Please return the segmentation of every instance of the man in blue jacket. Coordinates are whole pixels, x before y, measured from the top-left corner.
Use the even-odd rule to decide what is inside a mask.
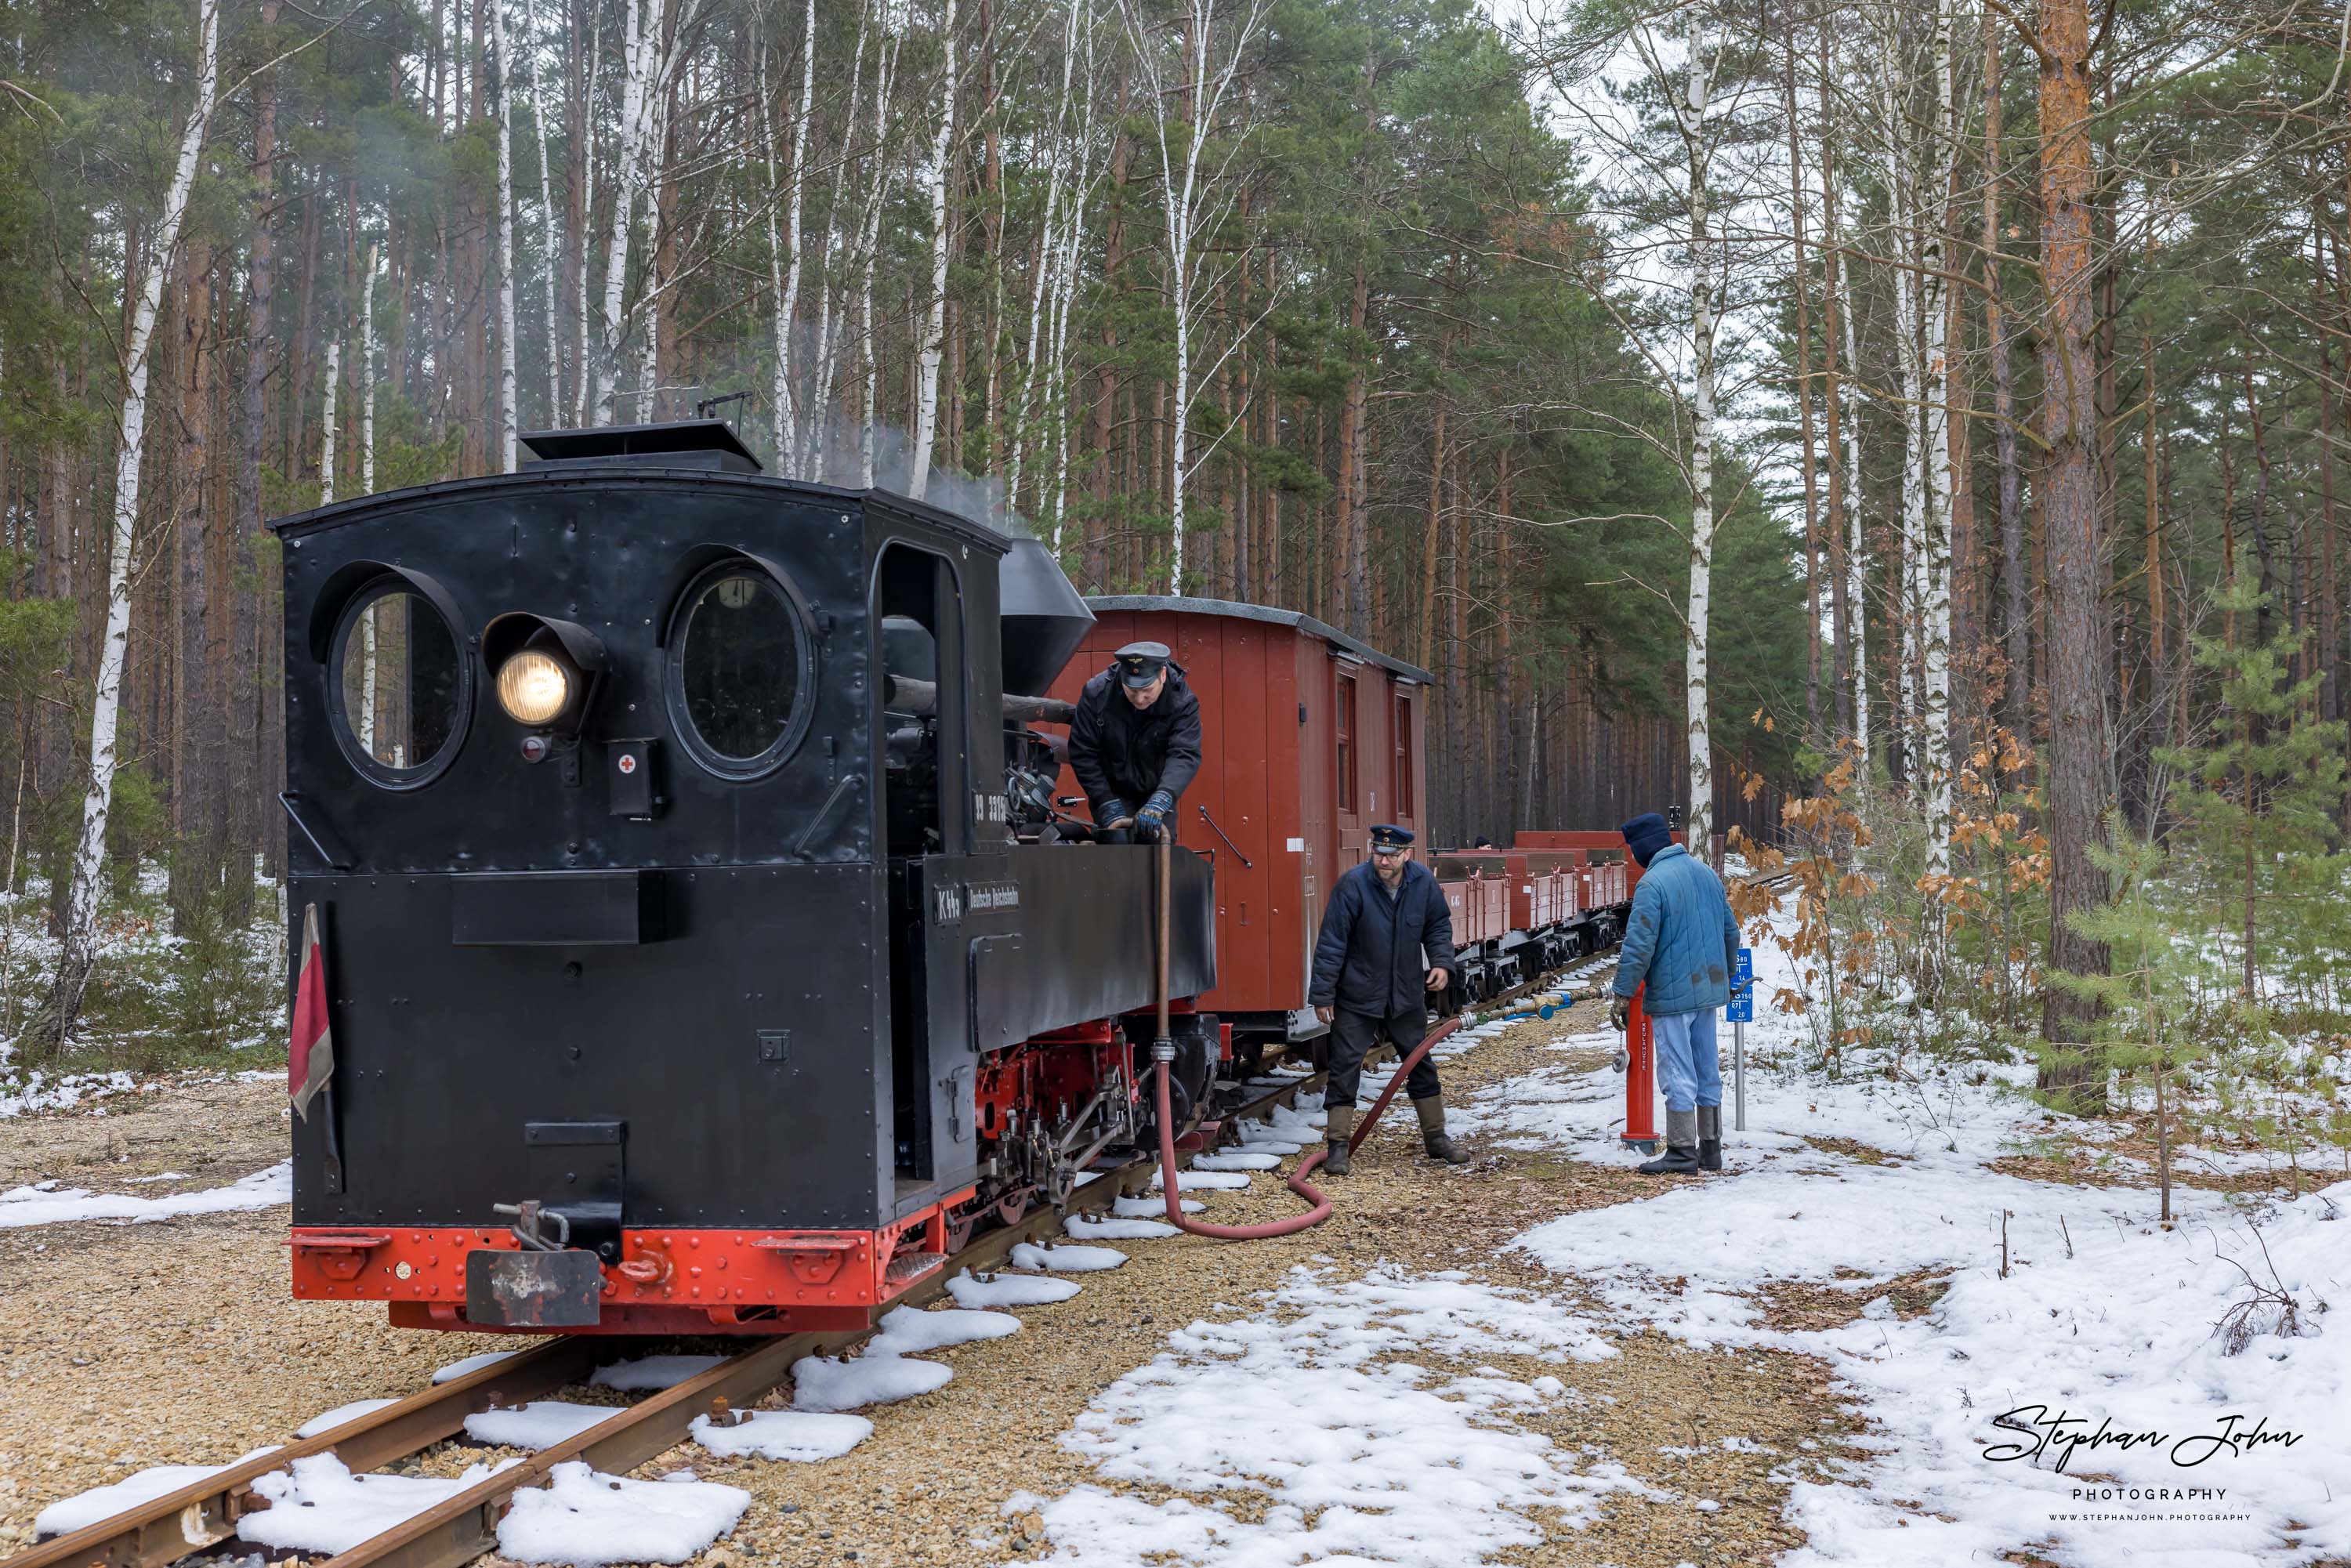
[[[1431,872],[1411,859],[1412,831],[1382,823],[1368,831],[1369,859],[1337,878],[1321,925],[1309,996],[1320,1019],[1332,1028],[1326,1105],[1328,1152],[1323,1171],[1346,1176],[1363,1060],[1382,1031],[1405,1055],[1425,1038],[1430,998],[1447,988],[1455,962],[1449,911],[1441,887]],[[1429,1157],[1456,1164],[1468,1159],[1447,1134],[1440,1086],[1435,1062],[1425,1056],[1406,1080]]]
[[[1627,1030],[1634,994],[1646,982],[1644,1009],[1651,1023],[1667,1105],[1667,1154],[1637,1167],[1646,1175],[1721,1170],[1719,1061],[1716,1038],[1717,1010],[1729,999],[1729,980],[1740,945],[1740,933],[1718,874],[1671,840],[1665,818],[1650,812],[1635,818],[1620,828],[1634,860],[1645,869],[1635,893],[1614,982],[1611,1018],[1615,1030]]]

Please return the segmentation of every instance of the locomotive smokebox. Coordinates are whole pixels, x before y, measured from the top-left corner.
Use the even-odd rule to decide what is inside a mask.
[[[1035,696],[1046,692],[1084,639],[1096,620],[1044,543],[1030,538],[1015,538],[1000,567],[1000,623],[1004,692]]]

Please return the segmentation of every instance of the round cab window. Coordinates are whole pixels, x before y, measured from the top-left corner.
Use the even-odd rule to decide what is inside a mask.
[[[390,786],[415,785],[428,780],[454,755],[467,708],[466,665],[451,626],[428,601],[402,585],[365,590],[343,615],[333,654],[338,738],[360,771]]]
[[[670,639],[671,699],[684,738],[706,767],[729,777],[749,777],[776,765],[796,737],[810,662],[799,609],[776,580],[756,566],[739,561],[721,564],[695,580],[681,601]]]

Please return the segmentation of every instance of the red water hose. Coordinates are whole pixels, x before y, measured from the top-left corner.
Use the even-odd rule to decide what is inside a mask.
[[[1170,1063],[1161,1062],[1155,1090],[1161,1166],[1168,1222],[1189,1233],[1224,1239],[1259,1239],[1294,1234],[1324,1221],[1332,1212],[1331,1201],[1309,1179],[1327,1156],[1327,1146],[1306,1155],[1288,1178],[1287,1186],[1314,1206],[1308,1212],[1282,1220],[1252,1225],[1217,1225],[1190,1218],[1182,1212],[1180,1192],[1175,1164],[1175,1130],[1171,1106]],[[1351,1152],[1364,1141],[1399,1086],[1431,1047],[1458,1027],[1458,1017],[1447,1019],[1429,1031],[1401,1063],[1348,1142]]]
[[[1157,842],[1157,965],[1156,1031],[1153,1052],[1158,1066],[1155,1097],[1162,1178],[1168,1222],[1186,1232],[1222,1239],[1260,1239],[1293,1234],[1322,1222],[1332,1212],[1330,1200],[1308,1179],[1327,1157],[1327,1147],[1306,1155],[1287,1179],[1289,1188],[1313,1205],[1308,1212],[1285,1220],[1242,1226],[1226,1226],[1194,1220],[1183,1215],[1175,1163],[1175,1129],[1172,1110],[1171,1077],[1174,1051],[1169,1024],[1171,978],[1169,934],[1172,921],[1172,834],[1163,831]],[[1458,1027],[1458,1015],[1431,1030],[1401,1063],[1366,1116],[1362,1119],[1348,1144],[1351,1152],[1363,1142],[1404,1079],[1433,1046]]]

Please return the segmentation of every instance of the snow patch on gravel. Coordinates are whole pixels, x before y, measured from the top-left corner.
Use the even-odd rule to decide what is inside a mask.
[[[268,1445],[251,1450],[225,1466],[167,1465],[144,1469],[120,1480],[78,1493],[48,1505],[35,1519],[35,1532],[41,1537],[67,1534],[140,1505],[160,1499],[204,1479],[275,1450],[279,1445]]]
[[[1081,1240],[1127,1240],[1165,1239],[1180,1234],[1178,1228],[1158,1219],[1120,1217],[1105,1218],[1083,1215],[1071,1215],[1064,1222],[1064,1229],[1071,1238]],[[1156,1212],[1165,1214],[1164,1200],[1155,1207]]]
[[[465,1434],[477,1441],[495,1446],[520,1448],[535,1451],[552,1447],[621,1413],[615,1406],[589,1406],[559,1401],[533,1401],[513,1408],[495,1408],[467,1416],[465,1424]]]
[[[815,1462],[846,1456],[873,1432],[872,1421],[854,1415],[797,1411],[752,1411],[737,1425],[716,1427],[707,1416],[695,1417],[690,1428],[694,1440],[706,1450],[724,1457],[755,1457],[770,1460]]]
[[[290,1159],[222,1187],[152,1198],[128,1195],[101,1195],[79,1188],[59,1188],[52,1182],[0,1191],[0,1229],[77,1220],[112,1219],[150,1222],[184,1216],[257,1209],[290,1202],[292,1189]]]
[[[792,1366],[795,1410],[822,1413],[841,1412],[912,1398],[938,1389],[953,1379],[953,1368],[938,1363],[905,1359],[886,1354],[843,1360],[817,1356],[804,1357]]]
[[[307,1438],[328,1431],[349,1421],[398,1403],[395,1398],[364,1398],[342,1405],[316,1416],[298,1428],[295,1435],[298,1438]]]
[[[1501,1552],[1542,1544],[1547,1530],[1591,1522],[1600,1497],[1617,1490],[1665,1498],[1611,1461],[1587,1465],[1512,1418],[1511,1411],[1568,1397],[1571,1390],[1547,1377],[1548,1388],[1485,1372],[1455,1380],[1420,1364],[1434,1357],[1516,1354],[1564,1364],[1614,1354],[1584,1321],[1541,1297],[1481,1284],[1459,1273],[1419,1277],[1384,1270],[1345,1284],[1301,1267],[1256,1314],[1226,1322],[1197,1322],[1170,1337],[1168,1351],[1102,1391],[1061,1442],[1094,1461],[1106,1482],[1163,1486],[1187,1495],[1159,1501],[1089,1484],[1050,1501],[1016,1497],[1007,1511],[1041,1511],[1057,1563],[1111,1568],[1165,1555],[1204,1568],[1316,1562],[1399,1564],[1399,1568],[1472,1568]]]
[[[1009,1259],[1012,1268],[1058,1273],[1102,1271],[1121,1267],[1127,1260],[1125,1254],[1111,1248],[1076,1245],[1049,1246],[1025,1242],[1016,1245]]]
[[[642,1357],[601,1366],[589,1380],[590,1385],[624,1391],[664,1391],[724,1363],[726,1356],[672,1354]]]
[[[1198,1168],[1176,1172],[1178,1190],[1239,1190],[1247,1188],[1251,1184],[1251,1172],[1245,1170],[1228,1171]],[[1165,1187],[1165,1167],[1155,1167],[1152,1182],[1153,1187]]]
[[[1207,1172],[1250,1172],[1278,1168],[1280,1163],[1280,1155],[1271,1153],[1237,1151],[1205,1153],[1195,1157],[1193,1170]]]
[[[270,1500],[269,1508],[244,1514],[237,1524],[238,1538],[268,1548],[319,1556],[336,1555],[394,1527],[515,1463],[473,1465],[456,1479],[439,1479],[376,1473],[354,1475],[330,1453],[293,1459],[288,1469],[256,1478],[253,1490]]]
[[[626,1563],[679,1563],[697,1554],[732,1529],[751,1502],[750,1493],[739,1488],[694,1479],[634,1480],[609,1476],[575,1460],[554,1467],[549,1487],[520,1490],[497,1530],[499,1552],[511,1560],[530,1563],[562,1563],[587,1568]]]
[[[864,1355],[904,1355],[1009,1336],[1020,1331],[1020,1320],[1007,1313],[954,1308],[922,1310],[902,1307],[892,1310],[881,1321],[882,1333],[867,1343]]]
[[[1132,1218],[1151,1218],[1165,1214],[1165,1198],[1146,1196],[1129,1197],[1113,1199],[1113,1212],[1115,1217]],[[1179,1197],[1179,1207],[1183,1213],[1201,1213],[1206,1207],[1205,1203],[1187,1197]]]
[[[949,1281],[946,1288],[959,1306],[976,1308],[1032,1306],[1061,1302],[1079,1294],[1081,1287],[1072,1280],[998,1274],[982,1280],[967,1270]]]
[[[466,1357],[439,1368],[432,1375],[431,1382],[434,1385],[445,1384],[475,1371],[521,1354],[518,1350],[485,1353]]]

